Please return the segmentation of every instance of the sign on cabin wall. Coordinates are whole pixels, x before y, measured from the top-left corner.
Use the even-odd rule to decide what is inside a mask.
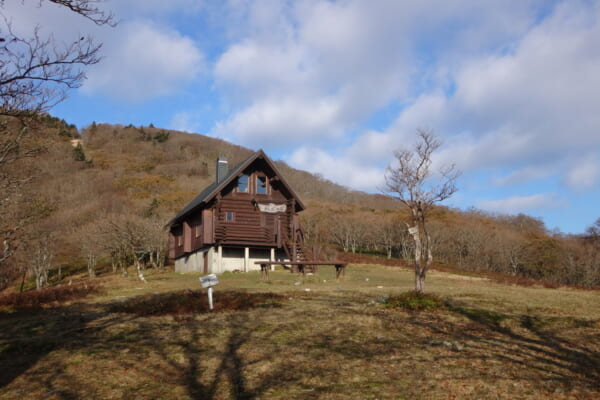
[[[277,205],[273,203],[268,203],[270,204],[258,204],[258,206],[261,212],[272,213],[276,213],[285,212],[287,208],[285,203],[283,204]]]

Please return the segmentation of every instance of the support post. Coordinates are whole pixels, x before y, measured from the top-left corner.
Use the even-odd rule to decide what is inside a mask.
[[[220,244],[217,249],[217,258],[218,272],[221,273],[223,272],[222,267],[222,247]]]
[[[209,308],[212,312],[213,308],[213,289],[214,288],[210,287],[208,289],[208,296]]]
[[[270,262],[274,262],[275,260],[275,250],[276,249],[272,248],[270,250]],[[275,268],[273,264],[271,264],[270,267],[270,268],[273,272]]]
[[[248,272],[249,268],[249,249],[250,248],[246,247],[244,249],[244,272]]]

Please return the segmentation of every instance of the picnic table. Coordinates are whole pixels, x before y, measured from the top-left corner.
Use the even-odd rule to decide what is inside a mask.
[[[336,273],[336,280],[341,276],[339,275],[345,276],[345,269],[348,263],[343,263],[335,261],[300,261],[296,262],[288,261],[256,261],[255,264],[260,265],[261,269],[261,278],[266,278],[266,280],[270,280],[269,275],[269,271],[271,266],[276,265],[280,265],[284,266],[288,265],[297,267],[297,271],[305,275],[307,267],[313,267],[313,270],[316,272],[318,266],[331,265],[335,267]]]

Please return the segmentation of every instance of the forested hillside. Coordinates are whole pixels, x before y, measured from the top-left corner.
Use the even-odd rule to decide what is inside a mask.
[[[254,151],[215,138],[161,129],[151,126],[137,127],[94,123],[80,132],[65,122],[46,116],[36,134],[29,137],[41,151],[33,157],[25,157],[13,166],[14,176],[32,177],[13,198],[11,213],[28,222],[15,239],[18,251],[2,268],[0,286],[27,287],[36,282],[39,287],[64,280],[72,272],[85,270],[91,278],[99,271],[127,271],[127,267],[136,263],[161,267],[165,261],[166,241],[165,223],[200,191],[214,180],[216,157],[225,157],[233,167]],[[435,243],[435,261],[467,270],[499,272],[510,275],[584,286],[600,286],[600,258],[598,229],[590,228],[588,235],[570,236],[548,232],[542,221],[523,215],[492,215],[476,210],[461,211],[438,207],[432,216],[431,233]],[[372,195],[350,190],[309,173],[291,168],[282,161],[277,161],[277,166],[308,207],[302,216],[308,246],[321,256],[334,257],[336,252],[364,253],[407,259],[411,258],[411,241],[406,230],[405,215],[398,202],[384,195]]]

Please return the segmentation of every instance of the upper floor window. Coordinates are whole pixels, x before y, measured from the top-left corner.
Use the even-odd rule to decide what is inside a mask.
[[[225,218],[226,222],[234,222],[234,213],[235,212],[227,211],[225,215]]]
[[[257,180],[256,191],[257,194],[267,194],[267,178],[263,176],[257,176]]]
[[[238,178],[238,180],[237,191],[245,193],[249,192],[249,179],[248,175],[243,175]]]

